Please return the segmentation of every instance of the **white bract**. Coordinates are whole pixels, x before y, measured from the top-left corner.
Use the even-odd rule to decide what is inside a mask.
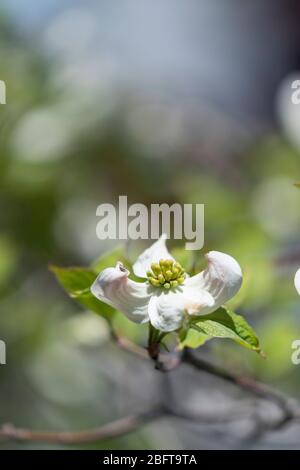
[[[104,269],[99,275],[91,287],[91,291],[96,298],[121,311],[131,320],[137,323],[150,322],[157,329],[163,332],[168,332],[180,329],[185,319],[194,316],[206,315],[214,311],[234,296],[240,288],[242,283],[242,271],[237,261],[229,255],[216,251],[212,251],[205,255],[208,262],[207,269],[192,277],[185,274],[180,264],[176,262],[167,249],[166,242],[167,237],[164,235],[139,256],[133,267],[135,275],[145,279],[145,282],[136,282],[128,278],[130,273],[119,261],[116,266]]]
[[[299,295],[300,295],[300,268],[296,273],[294,281],[296,289]]]

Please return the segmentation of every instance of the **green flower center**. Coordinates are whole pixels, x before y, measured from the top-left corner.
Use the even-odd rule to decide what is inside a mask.
[[[166,289],[175,288],[182,284],[185,279],[185,272],[181,265],[177,262],[170,259],[162,259],[157,263],[151,263],[151,270],[147,271],[147,275],[148,279],[152,286],[157,287],[162,287]]]

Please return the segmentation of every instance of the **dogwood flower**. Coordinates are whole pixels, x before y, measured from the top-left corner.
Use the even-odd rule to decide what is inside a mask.
[[[299,295],[300,295],[300,268],[296,273],[294,281],[296,289]]]
[[[104,269],[99,275],[91,287],[91,292],[96,298],[121,311],[131,320],[137,323],[150,322],[158,330],[165,332],[177,331],[189,316],[196,316],[205,315],[214,311],[234,296],[241,287],[242,279],[242,272],[239,264],[232,256],[216,251],[212,251],[205,255],[208,263],[207,269],[189,278],[180,264],[176,262],[166,247],[166,235],[164,235],[141,254],[133,266],[134,275],[144,278],[144,282],[135,282],[128,277],[130,273],[119,261],[116,266]]]

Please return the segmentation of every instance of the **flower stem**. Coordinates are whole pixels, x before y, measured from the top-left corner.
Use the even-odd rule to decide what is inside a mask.
[[[149,328],[148,349],[148,353],[151,359],[155,361],[157,361],[159,356],[160,350],[160,342],[162,338],[161,336],[161,332],[157,330],[149,323]]]

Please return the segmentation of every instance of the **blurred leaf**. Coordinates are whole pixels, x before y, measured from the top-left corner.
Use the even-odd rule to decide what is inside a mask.
[[[261,327],[261,334],[263,339],[264,349],[268,357],[267,365],[253,357],[251,359],[253,367],[256,369],[256,374],[260,376],[263,380],[271,380],[278,379],[285,382],[287,379],[288,374],[290,374],[290,379],[298,381],[297,374],[295,374],[295,366],[291,360],[292,349],[291,346],[294,340],[298,338],[297,334],[294,333],[299,331],[298,311],[294,316],[290,315],[288,321],[287,321],[286,317],[281,315],[282,311],[276,312],[273,308],[272,315],[266,319]]]
[[[17,249],[13,242],[4,236],[0,236],[0,286],[5,285],[10,279],[17,265],[17,260],[18,256]]]
[[[62,268],[54,266],[50,266],[50,270],[54,273],[57,279],[70,296],[72,298],[87,309],[92,311],[102,316],[108,320],[111,320],[116,311],[116,310],[104,303],[96,299],[90,291],[90,287],[98,275],[94,270],[80,267]]]
[[[128,265],[129,263],[125,256],[124,255],[124,246],[120,245],[115,248],[114,249],[107,252],[100,256],[96,261],[92,263],[92,268],[95,272],[99,273],[100,272],[104,269],[108,267],[114,267],[118,261],[121,261],[124,265]]]
[[[205,334],[211,337],[228,338],[247,348],[251,349],[257,352],[261,352],[258,339],[255,333],[242,316],[238,315],[222,306],[217,311],[199,318],[192,322],[191,327],[201,334]]]
[[[124,256],[124,247],[120,246],[104,254],[92,264],[91,268],[76,267],[64,268],[53,266],[50,267],[51,271],[55,274],[59,282],[73,299],[86,308],[95,312],[110,321],[116,312],[114,308],[96,299],[90,291],[90,287],[96,278],[99,272],[108,267],[114,266],[118,261],[122,261],[125,265],[127,262]]]
[[[258,309],[263,305],[268,304],[273,293],[276,282],[275,277],[276,273],[271,264],[270,261],[262,259],[253,259],[250,268],[250,263],[242,263],[244,268],[243,283],[241,288],[235,297],[228,302],[228,307],[233,311],[241,305],[247,305],[247,309]]]
[[[193,262],[193,257],[194,253],[193,251],[184,249],[184,247],[178,247],[174,249],[172,249],[172,255],[176,261],[180,263],[185,270],[189,273],[192,268]]]
[[[300,187],[300,182],[296,182],[295,184],[294,182],[294,186],[298,187],[299,189]]]
[[[90,287],[96,278],[96,274],[95,271],[86,268],[78,267],[62,268],[54,266],[50,266],[50,270],[55,274],[60,283],[70,295],[71,297],[76,298],[79,296],[84,295]]]
[[[148,323],[142,324],[135,323],[131,321],[121,312],[117,311],[116,315],[114,315],[112,322],[113,330],[121,333],[121,335],[125,337],[138,344],[146,344],[148,337]]]

